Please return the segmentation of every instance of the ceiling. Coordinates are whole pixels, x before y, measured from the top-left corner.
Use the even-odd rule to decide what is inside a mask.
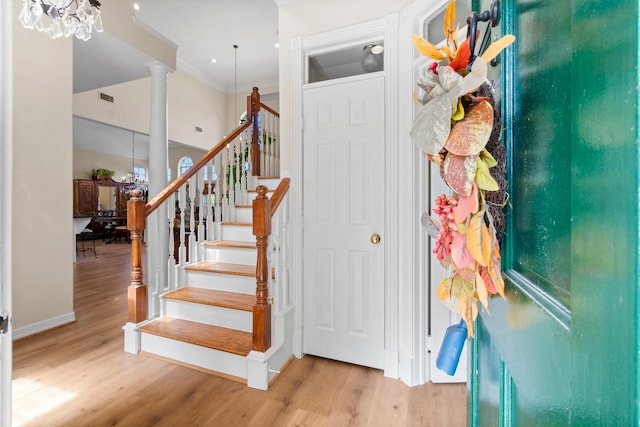
[[[255,85],[262,88],[278,86],[279,48],[275,47],[278,40],[278,7],[297,0],[134,0],[141,7],[133,13],[135,22],[149,31],[158,35],[177,47],[177,67],[224,93],[247,92]],[[89,41],[84,42],[74,38],[74,94],[149,76],[147,67],[154,59],[106,32],[94,33]],[[114,154],[132,152],[132,132],[84,119],[73,117],[74,147]],[[363,73],[361,63],[364,44],[312,58],[309,72],[321,80]],[[143,158],[148,151],[148,136],[136,133],[135,144],[136,157]]]
[[[275,45],[278,40],[278,7],[275,2],[283,3],[291,0],[135,0],[141,8],[133,13],[135,22],[177,46],[177,67],[225,93],[249,91],[252,86],[269,87],[278,86],[278,49]],[[84,42],[74,38],[74,93],[95,89],[150,76],[146,65],[154,59],[106,32],[94,33],[89,41]],[[131,132],[88,120],[73,117],[74,147],[114,154],[131,152],[132,141]],[[136,158],[148,152],[148,136],[136,134]]]
[[[278,49],[275,45],[278,41],[278,7],[273,0],[135,0],[140,7],[135,13],[136,22],[152,29],[177,45],[178,67],[202,79],[227,93],[233,93],[237,78],[237,87],[244,92],[254,86],[264,87],[278,85]]]

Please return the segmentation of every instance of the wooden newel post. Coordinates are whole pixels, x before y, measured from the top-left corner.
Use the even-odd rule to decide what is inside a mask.
[[[271,306],[269,302],[268,279],[267,244],[268,237],[271,233],[271,205],[269,200],[266,195],[268,188],[262,185],[257,187],[258,196],[253,202],[253,233],[256,237],[257,243],[256,288],[256,303],[253,309],[253,350],[264,352],[271,347]]]
[[[142,253],[141,248],[142,234],[145,227],[145,203],[141,197],[142,193],[140,189],[136,189],[131,192],[131,196],[127,203],[127,228],[130,232],[131,246],[131,281],[128,290],[128,322],[137,323],[147,320],[147,288],[142,281],[143,277],[142,266]]]
[[[252,93],[248,98],[248,111],[250,111],[252,123],[252,137],[251,148],[252,176],[260,176],[261,170],[260,160],[261,156],[259,140],[260,140],[260,130],[258,121],[258,117],[260,109],[260,95],[257,87],[253,87]]]

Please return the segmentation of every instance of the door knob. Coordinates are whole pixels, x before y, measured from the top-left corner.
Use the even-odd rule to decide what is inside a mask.
[[[376,244],[378,244],[379,243],[381,239],[379,235],[377,234],[373,234],[370,239],[371,243]]]

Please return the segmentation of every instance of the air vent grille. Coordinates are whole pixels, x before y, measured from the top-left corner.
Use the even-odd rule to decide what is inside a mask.
[[[114,101],[114,97],[104,93],[100,92],[99,95],[100,99],[109,102],[113,103]]]

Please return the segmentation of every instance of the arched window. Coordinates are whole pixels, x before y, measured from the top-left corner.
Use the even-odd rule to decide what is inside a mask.
[[[193,160],[189,157],[184,157],[179,161],[178,166],[178,174],[179,176],[183,174],[190,168],[194,165]]]

